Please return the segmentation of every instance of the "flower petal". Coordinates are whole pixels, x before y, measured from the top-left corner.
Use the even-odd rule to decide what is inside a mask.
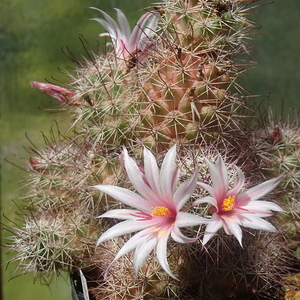
[[[159,17],[159,12],[155,11],[152,11],[148,13],[152,15],[147,19],[147,24],[145,25],[143,25],[144,30],[143,30],[141,38],[141,42],[146,43],[147,40],[155,34],[155,32],[157,25]]]
[[[239,195],[238,194],[237,201],[241,204],[251,200],[252,201],[257,200],[269,193],[278,185],[282,178],[282,176],[279,176],[279,177],[269,180],[251,188],[244,192]]]
[[[155,247],[157,243],[157,239],[156,236],[150,236],[152,237],[147,236],[149,237],[143,241],[145,242],[139,242],[136,248],[134,256],[134,270],[136,275],[138,272],[138,271],[144,263],[149,254],[152,252]]]
[[[131,220],[127,220],[119,223],[110,228],[101,235],[96,244],[96,248],[97,247],[102,243],[107,240],[111,239],[118,236],[126,234],[135,232],[146,228],[149,227],[149,222],[145,221],[140,222]]]
[[[181,209],[184,204],[189,200],[195,189],[197,183],[198,173],[198,167],[196,167],[196,169],[193,175],[187,180],[179,186],[175,193],[173,197],[173,199],[177,212]]]
[[[94,7],[89,7],[92,9],[99,11],[103,15],[106,20],[106,21],[102,19],[98,18],[92,18],[91,20],[97,21],[99,23],[107,30],[109,34],[112,39],[118,39],[120,35],[120,31],[119,27],[112,17],[111,19],[111,17],[108,14],[103,11],[99,9]]]
[[[257,214],[264,214],[267,216],[273,214],[271,211],[276,211],[281,212],[284,210],[276,204],[272,202],[266,201],[260,201],[256,200],[258,201],[249,201],[246,205],[242,206],[242,208],[249,212]]]
[[[152,228],[147,228],[139,232],[130,238],[122,247],[117,254],[114,259],[114,261],[126,254],[137,247],[139,244],[144,242],[144,240],[145,240],[152,236],[153,230]]]
[[[150,212],[152,211],[151,204],[142,197],[139,195],[127,189],[115,186],[109,185],[98,185],[93,187],[103,192],[125,204],[145,212]]]
[[[122,33],[122,38],[124,38],[124,40],[128,42],[130,38],[131,34],[131,31],[130,26],[126,17],[123,12],[119,9],[115,8],[115,9],[117,12],[117,16],[120,30]]]
[[[152,206],[158,206],[160,202],[158,198],[157,200],[157,196],[147,183],[146,184],[143,178],[143,175],[139,168],[133,159],[129,156],[127,151],[124,147],[123,152],[124,162],[126,171],[129,178],[132,184],[137,191],[147,200],[151,203]]]
[[[203,188],[207,191],[208,191],[211,196],[216,199],[216,204],[217,202],[217,201],[221,201],[223,200],[223,196],[218,198],[218,196],[216,192],[215,191],[214,187],[211,186],[207,184],[201,182],[197,182],[198,185]]]
[[[212,217],[205,230],[203,241],[203,245],[205,245],[213,236],[221,227],[222,229],[223,224],[222,220],[217,214],[213,214]]]
[[[72,92],[66,89],[56,85],[54,85],[47,83],[43,83],[35,81],[31,81],[30,83],[31,87],[33,87],[37,88],[46,94],[56,99],[62,103],[66,103],[66,104],[70,103],[71,98],[75,96],[75,93]]]
[[[260,218],[255,215],[249,214],[243,214],[244,219],[243,217],[241,220],[241,226],[254,229],[260,230],[264,230],[268,231],[275,232],[277,231],[275,227],[272,224],[265,220]]]
[[[224,196],[228,190],[228,179],[227,170],[223,160],[219,153],[218,158],[216,164],[214,164],[208,160],[207,161],[208,166],[209,168],[211,179],[213,184],[214,194],[217,200],[221,198],[223,199]]]
[[[113,218],[122,219],[127,220],[125,219],[132,220],[136,220],[137,218],[136,213],[140,211],[129,209],[113,209],[115,210],[110,210],[99,216],[98,218],[104,218],[102,217],[109,218]]]
[[[144,148],[144,168],[146,179],[154,193],[161,198],[161,192],[159,178],[159,169],[157,165],[156,160],[153,154],[145,147]]]
[[[160,181],[161,191],[164,198],[169,200],[173,199],[174,188],[177,184],[178,177],[178,173],[175,166],[176,156],[176,145],[173,145],[168,151],[162,163],[159,180]]]
[[[195,226],[197,225],[209,223],[211,220],[211,219],[204,218],[197,215],[185,212],[178,212],[177,215],[175,222],[174,227],[182,227]]]
[[[145,48],[146,42],[150,37],[150,35],[153,35],[154,31],[155,30],[157,21],[155,22],[156,18],[157,19],[158,15],[152,12],[148,12],[141,16],[141,17],[134,28],[131,35],[130,40],[130,44],[135,45],[140,45],[142,49],[139,50],[143,50]],[[145,31],[148,24],[148,27],[147,36]],[[140,43],[143,42],[142,44]]]
[[[208,197],[204,197],[194,201],[193,204],[193,206],[195,206],[202,203],[206,203],[210,204],[216,208],[218,208],[218,204],[215,198],[214,197],[206,196]]]
[[[236,218],[231,217],[222,220],[226,222],[226,226],[231,234],[233,234],[237,239],[242,247],[242,231],[238,223],[235,219]]]
[[[177,280],[178,280],[175,276],[170,269],[169,265],[167,261],[167,244],[171,229],[169,229],[169,230],[159,237],[159,240],[157,244],[156,251],[157,257],[160,264],[165,271],[173,278]]]
[[[175,241],[179,243],[189,243],[193,242],[198,239],[198,237],[194,238],[191,238],[184,235],[177,226],[174,226],[172,231],[171,232],[171,236],[173,239]]]
[[[240,191],[244,185],[245,181],[245,177],[243,172],[240,168],[236,166],[237,174],[237,181],[234,186],[231,190],[227,192],[226,196],[224,197],[225,199],[227,195],[237,195]]]

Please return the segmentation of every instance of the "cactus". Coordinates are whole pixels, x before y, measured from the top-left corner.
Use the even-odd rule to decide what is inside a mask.
[[[222,142],[235,131],[240,130],[242,117],[240,108],[244,105],[243,96],[235,94],[240,88],[235,81],[240,74],[240,64],[234,61],[235,57],[246,52],[247,48],[244,41],[247,32],[255,26],[245,16],[247,11],[235,3],[219,5],[213,1],[205,1],[195,4],[179,1],[172,2],[166,1],[152,13],[153,18],[159,18],[159,27],[155,33],[155,28],[146,28],[148,34],[152,32],[150,46],[142,50],[136,45],[137,51],[127,54],[127,57],[115,56],[114,52],[96,56],[84,66],[80,65],[70,83],[74,95],[68,104],[72,106],[76,105],[74,126],[82,134],[95,136],[108,151],[121,145],[132,146],[139,140],[156,151],[168,148],[175,141],[191,145],[203,140],[210,142],[222,135]],[[130,43],[127,50],[134,49]],[[116,48],[121,48],[115,40]]]
[[[255,25],[248,17],[255,6],[246,1],[184,0],[164,0],[142,16],[132,32],[123,13],[117,9],[119,25],[102,10],[97,9],[105,19],[94,19],[109,31],[99,36],[109,36],[112,40],[103,53],[90,55],[84,62],[78,62],[73,73],[68,73],[69,79],[67,87],[33,81],[32,85],[60,102],[60,109],[66,113],[69,126],[66,134],[58,133],[58,138],[45,138],[45,148],[30,148],[28,175],[23,184],[26,188],[23,227],[13,227],[8,248],[17,253],[14,259],[24,271],[49,280],[65,271],[75,275],[81,269],[87,281],[90,299],[232,299],[276,299],[281,276],[289,267],[292,255],[287,240],[296,239],[292,226],[299,210],[272,219],[273,211],[281,211],[280,205],[287,210],[290,203],[297,204],[299,176],[299,127],[271,127],[257,112],[253,115],[264,122],[264,126],[246,123],[249,111],[244,91],[237,81],[247,65],[240,57],[249,53],[246,41]],[[283,171],[288,171],[275,192],[270,193],[281,181]],[[116,224],[112,218],[125,220],[123,224]],[[281,221],[289,217],[293,220],[286,225]]]
[[[300,132],[297,113],[291,113],[286,120],[278,119],[273,113],[270,107],[263,113],[267,116],[261,119],[265,122],[256,124],[258,128],[253,135],[253,142],[257,152],[260,157],[260,168],[272,176],[280,173],[283,174],[282,184],[282,188],[285,192],[282,198],[283,207],[286,211],[285,215],[281,216],[281,222],[284,230],[289,241],[289,245],[298,259],[300,258],[300,252],[298,232],[300,224],[299,221],[300,208],[298,198],[299,200],[300,172]]]

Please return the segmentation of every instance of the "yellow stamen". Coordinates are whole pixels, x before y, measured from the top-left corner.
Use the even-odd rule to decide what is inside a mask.
[[[234,196],[229,196],[228,198],[224,199],[222,205],[222,209],[225,211],[231,211],[233,209],[235,202],[235,200],[236,196],[232,195]]]
[[[152,216],[159,217],[164,216],[168,216],[170,214],[170,210],[168,208],[161,206],[156,206],[150,214]]]

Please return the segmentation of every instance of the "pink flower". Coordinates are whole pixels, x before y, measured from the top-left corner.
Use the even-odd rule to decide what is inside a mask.
[[[113,45],[116,56],[124,59],[130,55],[134,55],[138,52],[142,52],[141,55],[145,53],[150,46],[151,48],[150,38],[154,35],[156,28],[159,14],[156,12],[149,12],[144,14],[139,20],[137,24],[131,33],[130,26],[126,17],[120,9],[116,9],[119,25],[107,14],[103,11],[97,8],[91,7],[93,9],[97,10],[103,14],[105,20],[99,18],[95,18],[91,19],[96,21],[100,23],[107,31],[107,33],[103,33],[98,36],[106,36],[110,37]]]
[[[203,240],[204,246],[222,226],[228,235],[233,234],[242,246],[242,231],[240,226],[261,230],[272,231],[276,231],[274,226],[262,218],[270,216],[274,213],[270,211],[283,211],[280,207],[274,203],[266,201],[257,201],[261,198],[273,190],[281,180],[281,176],[267,181],[240,193],[245,181],[244,175],[241,169],[236,166],[237,174],[237,180],[234,186],[229,190],[229,185],[227,171],[223,160],[219,154],[216,164],[214,164],[208,160],[207,161],[213,186],[203,183],[197,183],[202,187],[211,195],[198,200],[192,204],[197,205],[201,203],[207,203],[211,204],[213,213],[210,222],[206,228]]]
[[[46,94],[54,98],[63,103],[68,104],[73,96],[76,94],[64,88],[54,85],[47,83],[43,83],[35,81],[31,81],[33,82],[30,82],[31,86],[37,88]]]
[[[116,209],[108,211],[99,217],[123,219],[125,221],[113,226],[104,233],[97,241],[97,246],[105,241],[118,236],[139,231],[126,242],[117,254],[112,263],[123,255],[136,248],[134,259],[134,268],[136,273],[143,264],[147,256],[155,249],[158,260],[164,270],[171,276],[175,278],[169,267],[167,260],[167,242],[170,236],[178,243],[187,243],[195,241],[197,238],[190,238],[183,235],[179,228],[184,227],[202,224],[207,222],[207,220],[197,215],[181,211],[182,207],[190,198],[197,184],[198,168],[195,172],[189,179],[182,183],[177,187],[179,176],[179,168],[175,165],[176,155],[176,146],[173,146],[168,152],[164,158],[160,171],[157,165],[155,158],[150,151],[144,148],[144,172],[141,171],[139,167],[129,155],[126,149],[123,150],[122,157],[127,174],[133,186],[138,193],[129,190],[121,187],[106,185],[97,185],[96,188],[127,205],[135,209]]]

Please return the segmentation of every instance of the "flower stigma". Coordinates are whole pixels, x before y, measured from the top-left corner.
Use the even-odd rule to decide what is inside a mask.
[[[154,208],[150,214],[151,216],[156,217],[160,217],[169,216],[171,212],[169,209],[163,206],[158,206],[154,207]]]
[[[235,198],[237,197],[233,195],[231,196],[230,196],[227,198],[223,200],[222,205],[222,209],[225,211],[230,211],[233,209],[235,202]]]

